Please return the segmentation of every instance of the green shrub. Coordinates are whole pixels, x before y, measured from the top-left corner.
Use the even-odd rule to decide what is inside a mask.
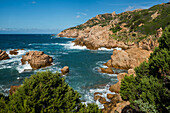
[[[132,76],[134,75],[129,76],[125,75],[124,79],[121,80],[121,83],[120,94],[122,98],[122,99],[127,100],[132,100],[136,99],[137,94],[135,94],[137,91],[136,87],[134,87],[136,83],[136,81],[134,77]]]
[[[9,96],[9,102],[4,104],[4,100],[0,99],[0,106],[6,110],[7,107],[8,112],[23,113],[31,113],[29,112],[36,113],[42,113],[46,112],[51,113],[64,113],[75,112],[79,112],[79,106],[84,106],[85,111],[87,111],[91,109],[95,111],[100,111],[96,105],[91,105],[87,106],[87,107],[81,104],[80,100],[80,96],[78,92],[73,90],[65,81],[64,78],[60,78],[58,73],[52,73],[48,71],[46,72],[38,72],[37,74],[33,75],[29,78],[26,78],[23,83],[23,84],[14,94]],[[8,106],[5,108],[3,107]]]
[[[159,40],[159,42],[160,46],[154,50],[153,55],[152,53],[150,57],[148,63],[144,62],[138,67],[136,69],[135,67],[136,77],[130,76],[131,77],[126,77],[122,80],[121,84],[120,93],[122,97],[122,99],[130,101],[131,105],[133,108],[137,108],[141,111],[146,112],[168,112],[170,109],[170,103],[169,105],[170,97],[170,92],[169,88],[170,84],[170,41],[169,43],[170,35],[169,36],[170,28],[170,24],[164,31],[162,36]]]
[[[156,109],[155,105],[150,104],[147,102],[145,103],[141,100],[143,99],[138,99],[140,100],[136,100],[135,99],[134,104],[138,106],[138,109],[140,109],[140,111],[147,113],[158,113],[158,111]]]
[[[116,32],[121,30],[122,28],[119,27],[121,26],[117,24],[116,27],[111,28],[110,30],[114,33],[116,33]]]

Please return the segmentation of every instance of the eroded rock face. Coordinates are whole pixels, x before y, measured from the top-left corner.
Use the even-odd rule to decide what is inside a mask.
[[[52,65],[51,63],[53,62],[53,58],[50,56],[43,53],[45,52],[39,51],[29,51],[31,52],[27,52],[26,55],[23,55],[21,60],[22,64],[26,64],[25,63],[27,60],[28,62],[33,69],[37,69]]]
[[[69,67],[68,66],[64,66],[61,70],[62,74],[64,75],[68,73],[69,73]]]
[[[152,53],[152,51],[143,50],[139,48],[130,48],[132,49],[124,50],[115,50],[113,51],[113,55],[111,57],[111,61],[112,67],[122,69],[129,69],[134,68],[140,65],[142,62],[147,61],[148,61],[149,56],[150,58],[150,53]]]
[[[5,52],[7,51],[4,51],[0,50],[0,60],[3,60],[10,59],[7,53]]]

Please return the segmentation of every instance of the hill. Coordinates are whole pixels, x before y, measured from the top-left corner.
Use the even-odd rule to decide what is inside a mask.
[[[147,41],[152,40],[153,44],[152,45],[154,46],[149,48],[153,50],[154,47],[158,45],[158,43],[156,40],[160,37],[162,33],[162,29],[163,29],[170,24],[170,4],[168,3],[161,3],[163,4],[156,5],[148,9],[137,9],[133,11],[128,11],[118,14],[114,13],[116,12],[111,13],[107,13],[98,15],[97,16],[90,19],[86,22],[83,24],[73,27],[64,30],[57,35],[60,37],[69,37],[76,38],[75,43],[75,45],[84,45],[88,47],[86,48],[93,49],[97,49],[101,47],[112,48],[116,47],[120,47],[124,49],[132,48],[137,46],[142,48],[139,42],[143,43]]]

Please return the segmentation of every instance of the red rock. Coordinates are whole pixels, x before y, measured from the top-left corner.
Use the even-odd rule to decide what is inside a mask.
[[[8,53],[12,55],[17,55],[18,53],[16,49],[12,50]]]
[[[111,92],[119,93],[120,91],[120,83],[118,81],[116,84],[112,85],[111,86],[109,89]]]
[[[113,70],[111,69],[113,68],[100,68],[101,72],[103,73],[114,74]]]
[[[69,67],[68,66],[64,66],[61,70],[62,74],[65,75],[67,73],[69,73]]]
[[[37,69],[42,68],[47,66],[51,66],[52,64],[51,63],[53,62],[53,58],[50,56],[43,53],[45,52],[39,51],[29,51],[31,52],[27,52],[26,55],[23,55],[21,60],[22,64],[26,64],[25,63],[27,60],[28,62],[33,69]]]
[[[111,60],[107,60],[109,61],[103,64],[104,65],[108,67],[112,67]]]
[[[94,99],[95,101],[101,98],[101,96],[99,96],[103,94],[99,92],[95,92],[94,95]]]
[[[121,50],[114,50],[113,52],[113,56],[112,54],[111,59],[112,67],[122,69],[129,69],[134,68],[140,65],[142,62],[147,61],[148,61],[149,56],[150,58],[150,53],[152,53],[152,51],[143,50],[138,48],[133,48],[129,49],[124,51],[124,50],[119,51]]]
[[[118,95],[116,94],[107,94],[107,98],[110,99],[114,98],[114,97]]]
[[[99,100],[99,101],[101,104],[105,104],[107,102],[105,98],[104,97],[100,97]]]
[[[95,101],[101,99],[99,98],[103,98],[101,96],[97,95],[95,95],[94,98]]]
[[[0,60],[3,60],[10,59],[7,53],[5,52],[7,51],[4,51],[0,50]]]

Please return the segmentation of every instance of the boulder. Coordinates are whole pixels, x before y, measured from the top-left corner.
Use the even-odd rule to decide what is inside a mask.
[[[113,68],[100,68],[101,72],[103,73],[114,74],[113,70],[111,69]]]
[[[64,75],[68,73],[69,73],[69,67],[68,66],[64,66],[61,70],[62,74]]]
[[[8,53],[12,55],[17,55],[18,53],[16,49],[12,50]]]
[[[26,60],[28,62],[33,69],[37,69],[42,68],[47,66],[51,66],[52,64],[51,63],[53,62],[53,58],[50,56],[43,53],[45,52],[39,51],[29,51],[31,52],[27,52],[26,55],[23,55],[21,60],[22,64],[25,64]]]
[[[5,52],[7,51],[4,51],[0,50],[0,60],[3,60],[10,59],[7,53]]]
[[[11,86],[9,91],[10,95],[14,94],[19,87],[21,87],[21,85],[17,85],[19,86]]]
[[[18,50],[25,50],[23,49],[16,49],[12,50],[8,53],[12,55],[17,55],[18,54]]]

